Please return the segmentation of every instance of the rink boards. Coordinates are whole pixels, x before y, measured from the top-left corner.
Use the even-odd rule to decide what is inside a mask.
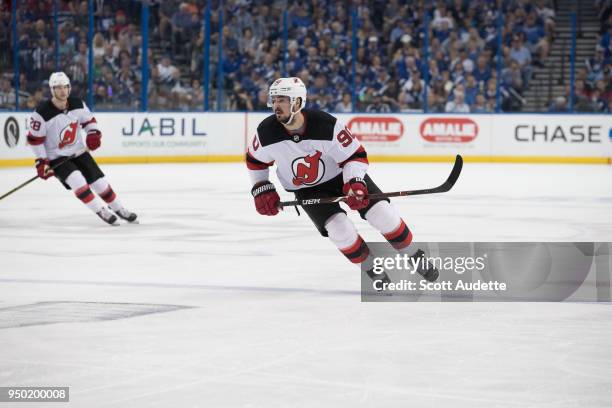
[[[353,135],[363,142],[372,161],[449,161],[457,154],[462,154],[467,161],[478,162],[552,163],[612,164],[612,121],[610,115],[510,114],[503,115],[487,114],[462,115],[426,114],[337,114]],[[96,157],[103,163],[209,162],[235,162],[243,160],[244,151],[258,125],[268,114],[258,113],[145,112],[141,113],[124,112],[120,113],[95,113],[103,135],[102,147],[96,151]],[[26,143],[29,112],[0,112],[0,127],[3,131],[0,147],[0,166],[31,165],[33,155]]]

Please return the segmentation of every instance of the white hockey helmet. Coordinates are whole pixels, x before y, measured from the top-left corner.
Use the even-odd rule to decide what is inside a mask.
[[[52,73],[49,79],[49,85],[51,93],[54,96],[53,88],[57,86],[63,86],[68,85],[66,86],[71,87],[69,78],[64,72],[61,71]]]
[[[306,106],[306,100],[307,92],[306,87],[300,78],[294,77],[290,77],[288,78],[280,78],[275,80],[270,86],[268,96],[268,107],[272,107],[272,96],[289,96],[292,111],[297,97],[301,98],[301,103],[296,113]]]

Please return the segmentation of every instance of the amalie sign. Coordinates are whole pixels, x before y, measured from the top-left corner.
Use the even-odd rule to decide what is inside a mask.
[[[350,132],[360,141],[373,142],[391,142],[399,140],[404,135],[404,128],[403,124],[399,119],[392,117],[357,116],[353,118],[348,122],[347,126]]]
[[[422,138],[429,142],[440,143],[466,143],[472,141],[478,136],[479,127],[472,119],[464,118],[432,117],[425,120],[420,126],[420,133]]]

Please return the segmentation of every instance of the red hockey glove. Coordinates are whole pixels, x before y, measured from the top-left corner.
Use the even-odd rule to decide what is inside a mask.
[[[367,198],[368,192],[367,186],[364,181],[360,178],[352,178],[349,182],[344,184],[343,189],[343,193],[349,197],[345,201],[352,210],[359,210],[364,208],[369,205],[369,199]]]
[[[40,178],[45,180],[55,175],[54,171],[51,168],[49,159],[45,158],[44,159],[40,158],[35,160],[35,164],[37,171],[38,175]]]
[[[100,147],[101,143],[101,138],[102,136],[100,131],[98,130],[92,130],[88,132],[86,139],[86,144],[89,150],[95,150]]]
[[[280,201],[280,198],[273,184],[267,180],[256,184],[252,187],[251,194],[253,195],[257,212],[263,215],[273,216],[278,214],[279,210],[277,206]]]

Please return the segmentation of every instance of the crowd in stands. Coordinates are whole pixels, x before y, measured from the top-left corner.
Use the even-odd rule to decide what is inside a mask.
[[[595,5],[598,15],[600,25],[600,29],[598,33],[598,40],[593,55],[585,61],[583,66],[578,71],[574,89],[575,105],[575,110],[587,112],[595,111],[602,112],[609,112],[612,101],[612,0],[596,0]]]
[[[574,111],[581,112],[609,112],[612,101],[612,0],[594,0],[594,6],[598,16],[600,28],[597,34],[597,42],[592,55],[584,61],[578,61],[574,86]],[[550,105],[548,111],[553,112],[563,112],[568,110],[570,97],[570,85],[568,84],[564,95],[557,97]]]
[[[551,0],[387,0],[348,0],[336,2],[325,0],[269,1],[229,0],[224,2],[212,1],[210,20],[209,108],[215,110],[267,110],[267,88],[273,79],[283,75],[300,77],[308,86],[308,107],[336,112],[403,112],[424,109],[425,103],[432,112],[493,112],[499,104],[502,111],[520,111],[535,68],[545,66],[555,35],[555,13]],[[206,37],[204,26],[206,2],[194,0],[150,0],[148,106],[152,110],[202,110],[205,95],[202,85]],[[85,97],[87,89],[88,61],[87,42],[87,0],[59,0],[59,43],[55,41],[52,0],[19,0],[20,109],[30,109],[49,94],[45,81],[58,64],[72,79],[73,93]],[[133,0],[95,1],[93,48],[93,101],[96,109],[138,109],[141,103],[142,65],[141,2]],[[602,34],[598,51],[577,76],[576,96],[580,102],[583,95],[609,102],[610,73],[604,73],[610,57],[610,0],[600,0],[596,2],[602,13]],[[0,102],[14,100],[9,54],[4,52],[0,59]],[[11,50],[10,13],[6,5],[0,12],[0,47]],[[287,16],[287,43],[283,40],[284,11]],[[357,34],[354,54],[353,27]],[[59,62],[54,58],[57,44]],[[218,54],[219,40],[223,53]],[[501,21],[501,42],[498,34]]]

